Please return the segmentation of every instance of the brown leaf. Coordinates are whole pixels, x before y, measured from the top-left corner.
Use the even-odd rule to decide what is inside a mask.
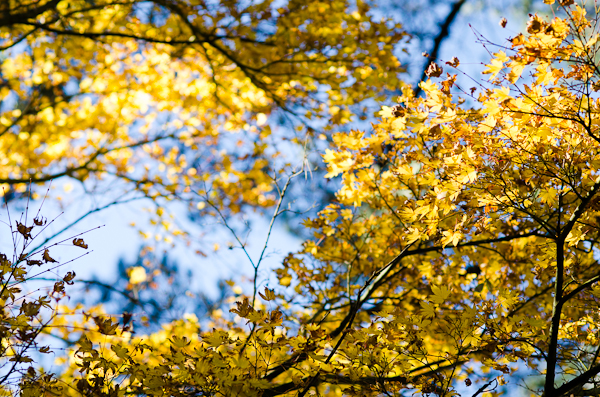
[[[45,262],[46,263],[50,262],[55,263],[59,262],[57,261],[50,256],[48,249],[45,249],[43,255],[43,259]]]
[[[427,68],[425,74],[429,77],[440,77],[443,72],[443,68],[438,65],[434,62],[431,62]]]
[[[503,17],[500,21],[499,23],[502,28],[505,28],[507,24],[507,19]]]
[[[9,360],[9,361],[14,362],[24,362],[29,363],[35,361],[29,357],[23,356],[17,356],[10,359]]]
[[[53,288],[53,292],[65,294],[64,283],[63,281],[59,281],[55,283]]]
[[[74,239],[73,240],[73,244],[76,246],[86,249],[88,249],[88,245],[86,244],[82,238],[76,238]]]
[[[263,294],[260,292],[258,292],[261,298],[267,301],[270,301],[275,299],[275,297],[274,290],[266,287],[264,289],[265,293]]]
[[[539,19],[540,18],[536,15],[531,15],[530,13],[530,20],[528,21],[527,28],[527,32],[531,34],[535,34],[540,32],[542,30],[543,26],[543,21]]]
[[[74,284],[72,280],[75,278],[76,274],[77,273],[69,271],[63,278],[63,282],[64,280],[68,285],[72,285]]]
[[[17,231],[24,236],[25,239],[32,239],[32,237],[30,233],[33,228],[33,226],[29,227],[27,227],[23,224],[17,221]]]
[[[273,310],[269,315],[269,317],[268,322],[272,324],[279,324],[281,321],[283,317],[283,313],[282,312],[278,310]]]
[[[38,266],[42,266],[43,262],[40,260],[32,260],[28,259],[27,261],[27,265],[31,266],[36,265]]]
[[[238,302],[240,301],[235,302],[238,308],[234,308],[230,309],[230,312],[237,314],[241,317],[244,318],[254,311],[253,307],[249,304],[249,300],[246,296],[243,300],[243,302]]]
[[[128,312],[124,312],[122,316],[123,316],[123,325],[124,327],[128,325],[130,322],[132,318],[133,314]]]
[[[453,87],[454,84],[456,79],[456,75],[452,75],[454,76],[449,76],[447,77],[449,78],[442,82],[442,87],[441,91],[447,95],[450,95],[450,91],[451,87]]]
[[[455,68],[459,66],[460,62],[458,58],[457,57],[453,57],[450,61],[446,62],[446,64],[451,66]]]
[[[520,34],[515,37],[508,40],[512,43],[511,49],[521,45],[525,42],[523,34]]]
[[[111,322],[113,321],[109,318],[93,317],[94,322],[95,322],[99,329],[99,332],[105,335],[114,335],[116,334],[116,330],[119,324],[118,322],[114,323]]]
[[[324,336],[326,332],[323,330],[319,328],[320,329],[313,330],[309,330],[311,338],[315,339],[319,339],[323,337]]]
[[[31,317],[36,316],[39,312],[41,306],[39,303],[31,302],[23,302],[21,306],[21,313],[26,315],[25,316]]]
[[[43,217],[37,217],[33,219],[35,226],[43,226],[47,223],[47,219]]]
[[[406,108],[403,106],[399,104],[400,105],[394,105],[396,106],[392,107],[392,113],[394,116],[395,117],[403,117],[406,113]]]
[[[569,6],[574,4],[574,0],[559,0],[559,4],[564,7]]]

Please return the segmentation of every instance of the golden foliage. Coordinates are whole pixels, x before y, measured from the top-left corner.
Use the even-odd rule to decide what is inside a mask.
[[[543,383],[533,394],[546,396],[597,395],[600,267],[598,262],[600,166],[600,100],[597,95],[600,77],[596,63],[598,15],[588,18],[584,8],[562,0],[566,17],[549,20],[533,15],[524,33],[511,39],[511,47],[495,53],[484,74],[490,77],[479,93],[456,85],[455,76],[420,83],[424,98],[405,87],[396,107],[383,107],[371,132],[349,131],[332,135],[333,144],[323,155],[329,178],[339,177],[342,182],[335,201],[303,225],[315,233],[298,254],[289,254],[275,273],[281,285],[254,296],[242,296],[228,314],[216,309],[205,323],[191,316],[164,325],[161,331],[143,336],[132,334],[130,324],[93,307],[84,313],[65,307],[51,325],[66,337],[78,335],[77,347],[66,357],[65,370],[59,377],[62,395],[219,395],[230,396],[323,395],[458,395],[458,384],[473,388],[473,394],[500,395],[509,377],[531,370]],[[109,125],[74,138],[55,133],[40,160],[50,152],[74,159],[78,139],[89,139],[81,148],[103,150],[88,163],[103,170],[114,168],[124,176],[132,163],[133,134],[120,124],[132,125],[137,110],[115,117],[117,109],[134,109],[133,86],[121,91],[106,82],[123,81],[115,75],[152,76],[137,88],[149,96],[153,108],[190,114],[203,127],[188,136],[193,145],[211,147],[227,131],[244,129],[242,123],[261,124],[280,98],[290,95],[298,103],[307,103],[317,88],[315,76],[331,76],[332,105],[339,108],[328,116],[313,108],[314,114],[334,124],[348,121],[344,107],[368,94],[356,86],[351,92],[342,87],[340,68],[350,66],[317,50],[337,45],[348,54],[362,53],[361,42],[345,36],[345,28],[365,29],[385,43],[385,24],[363,28],[364,12],[349,13],[344,2],[289,3],[297,7],[281,10],[267,47],[232,6],[213,19],[231,17],[234,34],[225,30],[202,36],[201,21],[176,25],[180,13],[191,15],[181,2],[165,2],[168,11],[164,27],[147,27],[128,6],[99,7],[86,19],[77,19],[85,2],[60,9],[77,38],[120,25],[122,34],[105,35],[111,50],[83,42],[82,54],[93,51],[103,68],[82,72],[98,99],[90,102],[86,120],[104,118]],[[262,141],[255,146],[253,165],[234,179],[236,161],[225,153],[196,175],[228,195],[213,207],[238,205],[237,193],[250,202],[269,190],[262,169],[269,164]],[[199,64],[197,80],[209,92],[221,93],[230,110],[207,93],[207,101],[181,100],[188,88],[196,96],[196,83],[178,79]],[[147,153],[172,167],[182,162],[178,152],[168,152],[159,145],[148,145]],[[364,64],[349,72],[359,81],[369,86],[386,73],[384,68],[374,76],[363,57]],[[272,11],[268,1],[249,11],[256,22]],[[51,108],[44,125],[56,127],[62,118]],[[372,49],[370,55],[390,67],[393,58]],[[237,64],[227,46],[235,44],[245,63]],[[123,38],[143,33],[146,46]],[[30,55],[14,55],[22,66],[34,61]],[[257,191],[247,196],[246,178],[251,178]],[[429,77],[441,78],[441,68],[433,65]],[[14,158],[14,169],[22,172],[25,160]],[[283,67],[282,72],[266,76],[271,67]],[[17,231],[27,240],[26,225]],[[223,114],[224,126],[213,125]],[[34,314],[35,306],[20,311]]]

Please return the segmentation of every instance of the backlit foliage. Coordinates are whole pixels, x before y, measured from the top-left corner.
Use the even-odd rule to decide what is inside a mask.
[[[461,66],[458,58],[430,68],[430,79],[420,84],[425,96],[417,97],[406,87],[396,106],[383,106],[371,131],[352,131],[333,135],[333,145],[323,154],[329,177],[342,179],[336,201],[304,224],[315,233],[299,253],[289,255],[275,272],[280,285],[263,289],[232,303],[229,313],[215,309],[206,320],[187,316],[150,335],[134,334],[130,315],[109,316],[100,309],[64,308],[64,316],[54,318],[53,325],[62,339],[76,342],[64,359],[64,370],[56,380],[62,395],[117,396],[126,395],[287,396],[321,395],[328,396],[493,395],[515,393],[516,382],[526,377],[529,395],[559,396],[599,394],[600,270],[597,245],[600,214],[600,97],[600,72],[597,65],[599,11],[591,15],[570,0],[555,5],[558,17],[551,19],[533,15],[525,31],[495,50],[485,73],[486,83],[472,88],[455,86],[456,75],[441,73]],[[349,27],[356,16],[330,2],[332,14],[320,13],[303,3],[292,9],[305,16],[278,32],[288,41],[298,36],[285,34],[291,25],[325,40],[343,32],[330,28],[315,29],[301,23],[307,18],[336,15]],[[331,90],[340,90],[329,125],[344,122],[342,103],[362,98],[332,83]],[[209,129],[210,117],[201,122],[199,147],[220,136],[225,131]],[[288,89],[281,80],[268,92],[269,83],[254,75],[265,88],[265,103],[276,103],[278,89]],[[315,89],[305,80],[294,93],[298,101],[308,101]],[[239,103],[241,115],[262,104],[257,95]],[[112,74],[129,67],[116,46],[114,60],[122,59]],[[319,53],[296,42],[302,51],[289,56],[311,56]],[[246,45],[246,41],[207,36],[209,40]],[[235,111],[222,118],[242,128]],[[208,42],[204,62],[210,63],[215,50]],[[216,168],[197,173],[212,181]],[[227,69],[229,85],[240,67]],[[173,64],[176,69],[186,58],[186,49]],[[140,24],[124,24],[123,36]],[[371,76],[356,75],[356,87]],[[175,26],[168,40],[180,40]],[[212,205],[236,205],[234,198]],[[232,198],[236,195],[223,184],[220,188]],[[146,63],[153,57],[147,52],[138,62]],[[235,164],[221,157],[213,164]],[[107,160],[121,149],[101,154]],[[248,190],[240,180],[233,189]],[[181,112],[188,112],[188,104],[180,103]],[[120,19],[117,11],[106,23]],[[216,59],[233,62],[222,53]],[[378,78],[385,77],[384,69],[376,71]],[[171,80],[165,96],[176,86]],[[118,168],[119,155],[110,166]],[[125,13],[125,20],[138,14]],[[35,387],[25,391],[35,396]]]
[[[366,99],[382,98],[385,91],[399,87],[400,64],[391,51],[404,37],[398,26],[371,18],[363,1],[353,5],[344,0],[271,2],[179,0],[154,1],[12,0],[0,3],[0,47],[3,56],[0,66],[0,149],[5,155],[0,166],[0,182],[24,190],[18,183],[37,183],[65,177],[84,182],[87,189],[102,192],[102,186],[135,191],[156,200],[160,198],[186,200],[192,208],[206,201],[224,211],[237,213],[243,205],[266,207],[274,204],[274,180],[291,170],[285,159],[275,163],[283,148],[294,156],[308,144],[316,127],[331,130],[356,118],[353,111],[364,112],[359,105]],[[273,128],[266,118],[277,114],[286,124],[285,128]],[[164,222],[163,227],[175,233],[173,224]]]
[[[12,254],[0,253],[0,349],[0,395],[10,395],[16,390],[21,390],[23,396],[47,394],[58,395],[62,387],[55,376],[36,365],[40,358],[54,353],[49,340],[43,336],[53,333],[55,323],[63,318],[61,310],[63,300],[67,299],[66,287],[74,284],[75,272],[62,270],[62,266],[73,260],[58,261],[52,257],[58,245],[69,245],[70,238],[52,244],[37,246],[40,236],[49,224],[48,220],[38,212],[32,219],[28,204],[25,211],[16,219],[12,219],[8,210],[3,218],[3,241],[9,242],[8,247],[12,247]],[[84,239],[77,235],[73,241],[73,246],[87,249]],[[68,334],[74,330],[67,324],[64,332]],[[88,252],[75,258],[84,257]]]

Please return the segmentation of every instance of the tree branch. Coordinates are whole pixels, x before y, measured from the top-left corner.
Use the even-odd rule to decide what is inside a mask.
[[[426,71],[430,63],[435,61],[438,57],[441,46],[444,40],[450,36],[450,28],[460,11],[462,7],[466,2],[466,0],[457,0],[452,6],[450,11],[446,17],[443,24],[440,26],[440,30],[434,41],[433,46],[425,63],[419,82],[424,81],[426,77]],[[417,82],[417,86],[415,89],[415,98],[422,92]]]

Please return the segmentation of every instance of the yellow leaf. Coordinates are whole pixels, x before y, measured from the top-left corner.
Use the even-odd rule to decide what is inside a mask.
[[[421,301],[420,304],[421,308],[422,306],[422,311],[421,311],[425,317],[429,317],[430,318],[435,317],[435,309],[433,305],[424,301]]]
[[[134,285],[141,283],[146,281],[147,277],[147,274],[145,268],[141,266],[136,266],[131,269],[129,276],[129,282]]]
[[[285,287],[286,287],[290,285],[292,280],[292,277],[288,275],[284,276],[279,279],[280,286],[281,285]]]
[[[459,231],[443,231],[443,237],[441,241],[443,247],[448,246],[446,245],[451,244],[455,246],[459,243],[463,236],[461,232]]]
[[[438,287],[434,285],[431,288],[434,295],[430,298],[434,303],[439,304],[443,303],[448,297],[450,294],[448,287],[444,286]]]
[[[270,289],[266,287],[264,289],[264,293],[263,295],[260,291],[259,294],[263,300],[267,300],[265,301],[270,301],[275,299],[275,294],[273,289]]]

